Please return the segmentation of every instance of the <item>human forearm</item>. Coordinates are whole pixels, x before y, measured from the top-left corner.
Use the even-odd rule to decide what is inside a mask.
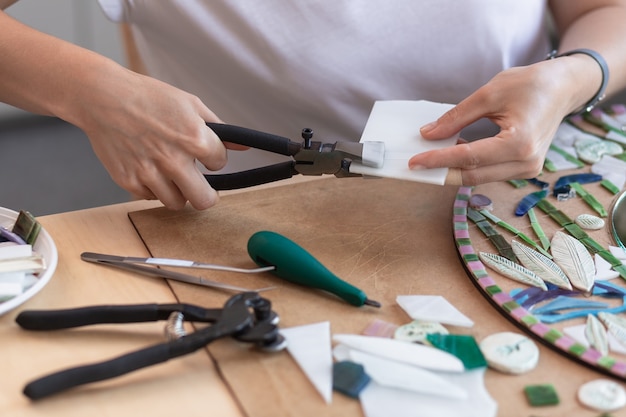
[[[32,112],[49,115],[54,115],[67,120],[72,119],[72,114],[80,105],[78,97],[84,95],[86,84],[94,82],[99,73],[109,68],[119,67],[118,71],[124,70],[115,63],[90,51],[40,32],[20,23],[4,13],[0,11],[0,25],[3,29],[0,38],[0,54],[3,58],[0,64],[0,100]]]
[[[169,208],[180,209],[189,201],[196,208],[203,209],[215,204],[218,198],[196,166],[197,160],[210,169],[220,169],[226,163],[226,150],[218,137],[206,126],[205,121],[220,121],[197,97],[155,79],[134,73],[113,61],[88,50],[33,30],[0,11],[0,100],[33,112],[59,117],[81,128],[88,136],[95,152],[116,183],[136,196],[146,198],[158,198]]]
[[[488,118],[501,129],[495,136],[446,149],[427,152],[413,156],[408,166],[415,169],[448,167],[459,168],[464,185],[472,185],[515,178],[529,178],[540,174],[551,141],[562,119],[569,114],[586,108],[588,103],[600,92],[603,78],[603,71],[594,58],[585,53],[576,53],[522,67],[511,68],[498,74],[435,122],[422,128],[422,137],[433,140],[449,137],[480,118]],[[559,54],[574,50],[586,49],[596,51],[607,62],[609,77],[606,93],[612,94],[626,87],[626,0],[551,0],[550,4],[560,39]]]
[[[624,23],[626,19],[626,1],[555,0],[551,0],[550,4],[559,34],[559,52],[563,52],[583,48],[590,49],[598,52],[606,60],[610,74],[606,92],[608,96],[626,88],[626,27]],[[587,102],[600,86],[599,67],[591,58],[581,55],[571,56],[573,75],[572,79],[575,84],[575,92],[579,93],[576,100],[580,106]],[[573,58],[579,59],[575,64]]]

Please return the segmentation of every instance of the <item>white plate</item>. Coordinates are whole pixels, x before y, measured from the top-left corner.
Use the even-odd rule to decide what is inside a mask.
[[[46,268],[44,272],[38,276],[37,282],[32,286],[21,294],[9,300],[0,303],[0,315],[5,313],[17,307],[29,299],[37,293],[46,285],[53,275],[57,265],[58,255],[54,242],[48,233],[42,228],[34,245],[33,250],[39,253],[44,257],[46,264]],[[0,225],[10,229],[17,218],[18,213],[12,210],[6,208],[0,207]]]

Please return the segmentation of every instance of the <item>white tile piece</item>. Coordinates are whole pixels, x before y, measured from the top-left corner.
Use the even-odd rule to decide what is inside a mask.
[[[485,367],[463,373],[453,374],[442,372],[438,374],[443,378],[454,384],[467,390],[469,397],[464,400],[454,400],[402,390],[385,387],[373,381],[362,391],[360,398],[364,413],[366,417],[405,417],[428,416],[451,417],[493,417],[497,415],[498,406],[485,388],[484,383]]]
[[[595,163],[591,167],[591,171],[600,175],[604,175],[614,171],[622,172],[626,172],[626,162],[613,156],[609,155],[604,155],[601,160]]]
[[[626,162],[609,155],[604,155],[601,160],[595,163],[591,167],[591,172],[603,176],[603,178],[609,180],[620,189],[623,189],[626,182]]]
[[[564,122],[560,124],[557,130],[553,139],[554,143],[560,145],[573,146],[576,139],[583,133],[578,129],[572,125]]]
[[[623,248],[617,246],[613,246],[609,245],[609,249],[612,255],[621,260],[626,260],[626,250],[625,252]]]
[[[589,343],[585,335],[585,324],[579,324],[581,325],[570,326],[563,329],[564,333],[565,333],[584,346],[589,348]],[[626,347],[621,344],[613,335],[609,333],[608,335],[609,345],[609,351],[615,353],[626,354]]]
[[[608,281],[619,277],[620,276],[619,272],[612,270],[605,270],[599,271],[597,270],[595,275],[594,278],[594,282],[597,281]]]
[[[626,185],[626,172],[613,172],[603,175],[603,179],[604,179],[610,182],[614,185],[620,190],[624,189]]]
[[[611,141],[617,142],[623,145],[626,145],[626,135],[621,134],[613,131],[608,131],[606,135],[605,134],[605,138]]]
[[[448,172],[447,168],[416,170],[409,169],[408,162],[413,155],[430,150],[446,148],[455,145],[458,139],[458,135],[443,140],[429,141],[422,138],[420,132],[420,127],[439,118],[443,114],[454,105],[424,101],[390,100],[388,101],[376,101],[371,112],[362,135],[360,142],[373,141],[382,141],[385,145],[385,154],[383,167],[379,168],[368,167],[358,163],[351,163],[350,172],[366,175],[401,179],[433,184],[443,185]]]
[[[287,349],[327,404],[330,404],[332,400],[332,354],[331,349],[330,326],[330,322],[321,322],[307,325],[289,328],[281,329],[281,334],[287,339]]]
[[[336,362],[347,361],[351,361],[350,356],[350,354],[351,348],[346,345],[342,344],[338,344],[333,348],[332,353],[334,358]]]
[[[546,155],[546,159],[550,161],[554,167],[556,171],[560,171],[578,168],[578,165],[568,160],[561,154],[553,150],[549,150]],[[576,157],[576,155],[573,156]]]
[[[598,118],[604,123],[618,130],[622,130],[622,123],[616,118],[614,116],[607,113],[603,110],[599,108],[592,109],[593,116]]]
[[[462,313],[451,304],[442,296],[418,295],[401,295],[396,297],[396,301],[400,306],[412,319],[417,320],[427,321],[464,327],[472,327],[475,323]]]
[[[5,300],[10,299],[22,293],[23,291],[23,287],[21,283],[11,282],[0,282],[0,302]]]
[[[392,360],[409,364],[427,369],[434,370],[452,372],[463,372],[465,368],[461,360],[457,357],[445,351],[429,346],[392,339],[348,334],[336,334],[332,336],[335,342],[343,344],[351,348]]]
[[[594,261],[596,269],[596,273],[594,277],[594,281],[605,280],[609,280],[617,278],[620,276],[618,272],[613,270],[610,263],[603,258],[599,254],[595,253],[594,256]]]
[[[609,270],[612,268],[610,263],[597,253],[595,254],[594,255],[594,260],[596,268],[599,271],[604,271]]]
[[[411,391],[424,394],[428,394],[458,400],[463,400],[468,398],[468,394],[466,390],[450,382],[431,371],[376,356],[353,349],[349,349],[348,355],[351,361],[360,364],[364,367],[366,374],[379,384],[383,386]]]
[[[32,256],[32,245],[23,245],[12,242],[2,242],[0,245],[0,260],[19,258],[23,258]]]

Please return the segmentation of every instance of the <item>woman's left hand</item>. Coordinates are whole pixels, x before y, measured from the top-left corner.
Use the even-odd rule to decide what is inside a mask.
[[[503,180],[535,177],[542,170],[544,159],[557,128],[566,115],[580,105],[575,101],[580,99],[580,86],[576,86],[577,77],[575,67],[593,70],[594,61],[583,55],[573,55],[522,67],[511,68],[498,74],[491,80],[434,122],[422,127],[421,134],[427,141],[447,138],[459,132],[465,127],[482,118],[488,118],[501,129],[495,136],[469,142],[461,141],[455,146],[444,149],[428,151],[414,156],[409,160],[409,168],[420,169],[448,167],[460,169],[463,185],[474,185]],[[590,86],[588,97],[593,96],[595,83]],[[601,74],[596,68],[599,86]],[[571,91],[577,87],[576,96]]]

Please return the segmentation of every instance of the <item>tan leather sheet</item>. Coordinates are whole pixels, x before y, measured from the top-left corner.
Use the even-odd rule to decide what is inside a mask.
[[[153,256],[178,258],[243,267],[255,267],[247,253],[246,246],[249,236],[262,229],[280,233],[297,242],[340,277],[364,290],[369,298],[382,302],[382,308],[354,307],[333,296],[280,280],[268,273],[253,276],[219,272],[196,271],[207,278],[250,288],[277,286],[276,290],[265,293],[281,317],[281,326],[288,327],[330,320],[332,333],[361,333],[375,318],[402,325],[411,320],[395,303],[396,295],[442,295],[477,324],[472,328],[448,327],[452,333],[474,335],[478,341],[497,331],[519,331],[487,302],[470,280],[458,257],[453,237],[452,207],[457,188],[425,185],[395,180],[350,178],[345,180],[333,178],[224,196],[218,206],[200,213],[191,209],[175,212],[161,208],[129,213],[131,220]],[[248,416],[362,416],[358,402],[334,392],[332,405],[326,405],[287,352],[273,354],[254,352],[230,339],[210,344],[208,350],[216,362],[224,379]],[[595,416],[596,412],[581,409],[574,397],[579,385],[599,375],[541,346],[541,360],[536,370],[521,376],[511,376],[488,370],[486,376],[487,389],[498,402],[500,416],[518,416],[535,414]],[[172,287],[181,301],[213,307],[220,306],[230,295],[224,292],[173,282]],[[524,385],[553,382],[562,398],[560,406],[537,410],[529,407],[523,394]]]

